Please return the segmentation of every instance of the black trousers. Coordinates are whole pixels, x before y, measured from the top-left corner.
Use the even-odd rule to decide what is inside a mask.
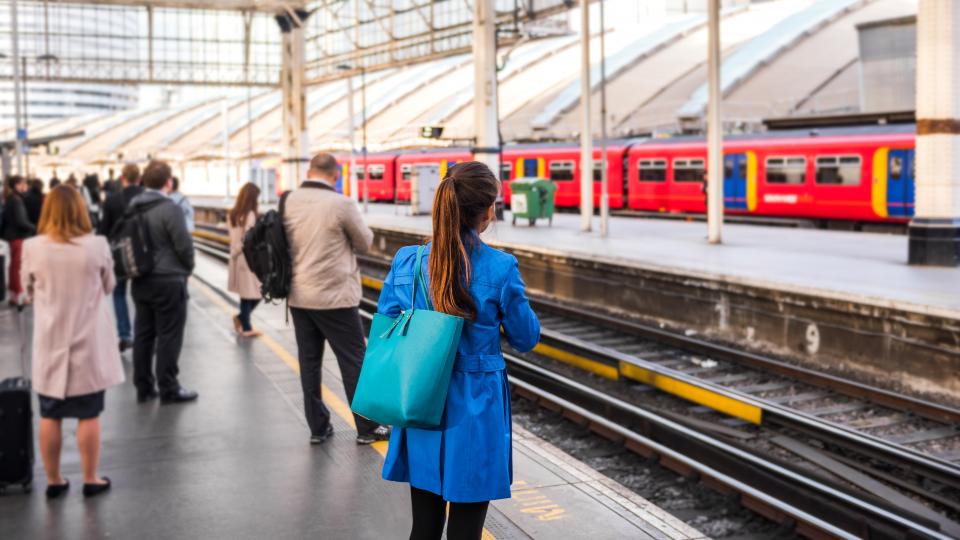
[[[142,394],[151,391],[156,383],[161,394],[175,392],[180,386],[178,379],[179,370],[178,363],[182,346],[188,306],[188,296],[185,279],[159,279],[141,278],[132,281],[131,295],[136,308],[134,327],[133,366],[133,383]],[[153,355],[156,354],[156,377],[153,368]]]
[[[312,435],[323,435],[330,421],[330,412],[324,404],[321,397],[322,359],[326,340],[330,343],[338,362],[347,399],[352,402],[365,352],[363,329],[358,307],[327,310],[312,310],[290,307],[297,344],[301,383],[304,397],[305,415]],[[380,425],[354,414],[358,434],[364,434],[372,431]]]
[[[410,540],[440,540],[442,535],[446,518],[446,510],[447,502],[440,496],[431,492],[419,489],[411,486],[411,498],[413,514],[413,522]],[[474,503],[450,503],[449,520],[447,527],[447,540],[481,540],[484,522],[490,501]]]

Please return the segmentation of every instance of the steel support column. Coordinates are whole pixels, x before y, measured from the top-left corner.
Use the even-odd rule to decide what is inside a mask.
[[[581,93],[580,97],[581,119],[580,133],[581,149],[580,179],[581,183],[581,231],[588,232],[592,230],[593,204],[592,124],[591,119],[590,46],[589,0],[581,0]]]
[[[909,227],[909,264],[956,266],[960,263],[960,4],[954,0],[920,0],[918,7],[917,34],[917,118],[915,215]],[[901,203],[909,211],[909,186]]]
[[[486,164],[496,176],[500,178],[500,142],[499,134],[497,74],[496,14],[494,0],[475,0],[473,7],[474,12],[473,25],[474,105],[475,145],[473,152],[475,160]]]
[[[284,153],[284,173],[290,187],[297,185],[305,178],[308,160],[308,127],[306,117],[306,102],[304,80],[305,50],[305,26],[308,12],[297,10],[276,17],[282,33],[282,63],[281,68],[282,118]]]
[[[16,132],[15,137],[17,141],[15,150],[17,158],[17,174],[26,174],[24,162],[24,142],[27,136],[23,127],[23,120],[21,106],[21,77],[27,75],[21,73],[19,59],[19,29],[17,19],[17,0],[10,1],[11,47],[11,59],[13,75],[14,107]]]
[[[707,188],[707,207],[708,243],[719,244],[722,240],[723,206],[723,179],[724,169],[723,165],[722,126],[720,78],[720,0],[709,0],[708,7],[708,109],[707,113],[708,135]]]

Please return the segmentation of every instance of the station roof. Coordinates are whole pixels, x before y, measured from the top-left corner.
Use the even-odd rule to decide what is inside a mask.
[[[724,11],[722,19],[723,72],[730,74],[724,98],[724,120],[739,129],[761,129],[765,118],[861,113],[857,24],[916,14],[916,0],[875,0],[871,2],[844,2],[842,8],[831,0],[777,0]],[[65,144],[56,160],[82,164],[159,157],[179,162],[282,155],[280,96],[278,89],[255,93],[249,105],[244,98],[198,101],[171,109],[115,113],[85,120],[85,136]],[[702,15],[648,16],[634,22],[617,20],[609,24],[606,36],[607,65],[608,139],[680,131],[686,116],[700,106],[699,92],[705,80],[706,22]],[[472,90],[474,72],[471,55],[461,55],[365,74],[367,138],[370,151],[450,145],[469,145],[473,134]],[[579,37],[573,34],[526,41],[499,52],[499,109],[504,143],[577,139],[579,128]],[[336,80],[309,87],[307,98],[310,150],[344,151],[350,149],[347,80]],[[590,43],[593,55],[592,106],[599,113],[599,35]],[[353,75],[356,140],[359,148],[362,121],[361,76]],[[443,126],[443,139],[420,139],[422,126]],[[789,37],[771,41],[771,31],[790,27]],[[50,126],[34,128],[52,134]],[[599,121],[595,121],[595,136],[599,138]]]
[[[105,5],[196,9],[235,11],[254,11],[276,13],[291,9],[302,8],[307,2],[296,0],[97,0],[97,4]],[[89,0],[48,0],[52,3],[71,4],[90,4]]]

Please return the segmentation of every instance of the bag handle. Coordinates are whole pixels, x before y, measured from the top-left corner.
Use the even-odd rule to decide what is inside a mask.
[[[420,284],[422,294],[423,294],[428,310],[434,310],[433,305],[429,297],[428,289],[422,271],[422,256],[426,246],[426,244],[419,246],[417,253],[414,274],[415,272],[411,302],[411,310],[412,312],[417,290],[417,284]]]

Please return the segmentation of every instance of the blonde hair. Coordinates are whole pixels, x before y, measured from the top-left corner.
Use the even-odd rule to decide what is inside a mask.
[[[44,199],[38,226],[38,233],[47,235],[55,241],[63,243],[69,242],[74,238],[90,233],[92,229],[91,221],[82,197],[77,190],[66,185],[60,185],[49,192]]]

